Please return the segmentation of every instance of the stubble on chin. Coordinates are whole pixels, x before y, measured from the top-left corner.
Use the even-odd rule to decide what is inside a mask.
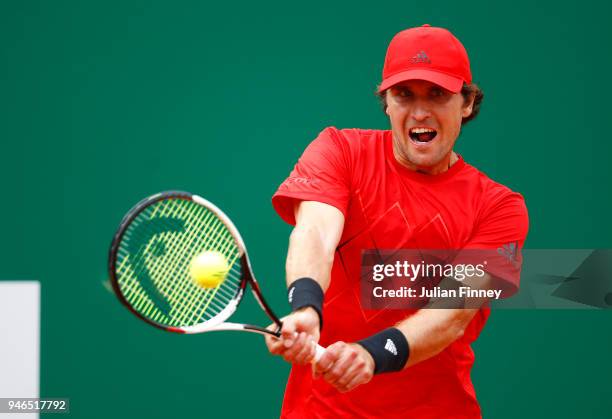
[[[425,156],[411,155],[408,150],[409,144],[403,144],[402,140],[398,140],[394,133],[393,142],[393,151],[396,161],[408,168],[415,171],[427,174],[436,174],[444,172],[454,163],[453,158],[453,152],[451,148],[450,153],[449,165],[444,165],[445,167],[440,171],[433,169],[444,161],[447,153],[443,153],[442,155],[430,156]],[[409,139],[404,141],[410,141]],[[436,172],[432,173],[432,170]]]

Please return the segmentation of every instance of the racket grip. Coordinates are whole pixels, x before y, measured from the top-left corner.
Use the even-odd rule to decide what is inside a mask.
[[[315,352],[316,350],[315,355],[312,362],[313,364],[318,362],[322,356],[325,352],[325,348],[317,344],[316,343]]]

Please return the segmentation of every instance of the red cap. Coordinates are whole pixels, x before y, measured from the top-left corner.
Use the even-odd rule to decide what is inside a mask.
[[[458,93],[461,89],[464,82],[469,84],[472,80],[468,55],[460,41],[448,30],[431,26],[427,24],[420,27],[407,29],[395,35],[388,47],[383,70],[383,80],[379,88],[379,93],[396,84],[408,80],[425,80],[436,84],[454,93]]]

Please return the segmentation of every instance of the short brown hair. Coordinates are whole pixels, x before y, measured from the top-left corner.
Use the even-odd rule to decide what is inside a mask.
[[[479,114],[480,108],[481,103],[484,97],[483,91],[474,83],[468,84],[464,83],[461,90],[461,93],[464,98],[464,100],[468,100],[471,95],[474,95],[474,100],[472,112],[469,116],[462,119],[462,125],[464,125],[468,122],[474,119]],[[386,112],[387,105],[386,98],[386,94],[387,90],[380,92],[379,93],[377,88],[376,94],[379,98],[383,111]]]

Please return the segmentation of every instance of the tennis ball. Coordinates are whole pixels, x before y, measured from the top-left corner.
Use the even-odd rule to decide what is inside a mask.
[[[206,251],[199,254],[192,259],[190,266],[190,273],[193,280],[198,286],[208,288],[214,288],[220,285],[225,279],[230,268],[228,262],[222,253],[214,251]]]

